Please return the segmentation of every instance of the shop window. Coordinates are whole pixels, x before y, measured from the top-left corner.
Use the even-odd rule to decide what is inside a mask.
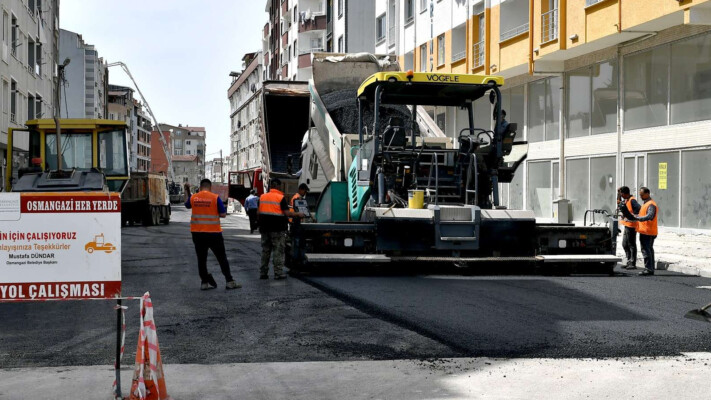
[[[671,66],[672,70],[671,87],[671,123],[683,123],[709,119],[709,111],[711,107],[711,35],[708,34],[671,44]]]
[[[635,193],[636,188],[635,175],[635,157],[628,157],[624,159],[624,168],[623,185],[628,186],[634,195],[637,196]]]
[[[705,229],[711,229],[711,176],[708,172],[708,168],[700,168],[700,166],[707,166],[711,165],[711,150],[699,150],[697,151],[683,151],[682,157],[682,227],[686,228]]]
[[[532,210],[536,217],[541,217],[548,218],[552,216],[552,205],[551,164],[548,160],[544,162],[528,162],[527,187],[527,209]]]
[[[509,209],[519,210],[523,209],[523,167],[520,165],[515,174],[513,179],[509,185]]]
[[[524,109],[525,105],[524,98],[524,86],[522,85],[514,88],[502,91],[502,106],[507,114],[506,120],[509,122],[518,124],[518,133],[517,140],[523,140],[524,116]]]
[[[662,46],[645,52],[625,57],[624,65],[625,125],[625,130],[629,130],[659,126],[667,124],[667,114],[669,71],[669,46]]]
[[[589,67],[569,73],[567,77],[568,99],[568,121],[567,132],[569,138],[580,137],[589,135],[591,102],[591,93],[590,68]]]
[[[577,221],[583,221],[585,212],[589,208],[588,204],[589,194],[589,159],[582,159],[566,160],[566,198],[571,201],[572,209],[572,220]]]
[[[666,153],[651,153],[647,155],[648,165],[648,183],[647,187],[650,189],[652,198],[656,201],[659,207],[658,222],[660,226],[675,227],[679,227],[679,152],[668,152]]]
[[[592,134],[597,134],[612,133],[617,131],[618,94],[617,63],[615,60],[592,66],[592,113],[591,117],[592,125]]]
[[[591,158],[590,163],[591,208],[596,209],[605,210],[612,215],[616,204],[616,194],[617,188],[615,184],[616,164],[616,158],[612,156],[610,157],[601,157]]]
[[[529,84],[528,127],[528,136],[527,140],[530,142],[537,142],[547,140],[556,140],[559,136],[560,89],[561,85],[561,78],[557,76],[534,82]]]

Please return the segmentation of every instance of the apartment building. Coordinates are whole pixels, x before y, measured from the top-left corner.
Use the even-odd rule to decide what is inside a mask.
[[[0,187],[4,185],[7,162],[13,162],[19,166],[24,155],[17,151],[15,160],[7,160],[7,135],[9,127],[17,128],[24,127],[26,121],[38,118],[51,118],[54,113],[54,96],[57,60],[59,52],[59,2],[48,0],[0,0],[0,7],[2,15],[2,45],[0,51],[0,107],[3,111],[0,115],[0,166],[1,178]],[[16,143],[18,150],[26,149],[27,144],[20,141]]]
[[[116,85],[109,85],[108,98],[108,118],[112,120],[121,120],[127,122],[129,133],[128,142],[130,170],[138,172],[150,172],[151,150],[151,140],[150,133],[152,130],[150,120],[146,115],[143,109],[143,105],[133,97],[134,90],[128,87]]]
[[[196,155],[173,155],[172,158],[173,170],[174,168],[175,181],[182,184],[187,183],[192,187],[195,188],[199,187],[200,180],[202,180],[205,175],[205,167],[204,162]]]
[[[214,183],[223,183],[227,182],[225,174],[229,167],[228,161],[224,158],[218,157],[206,162],[205,165],[205,176],[209,179]]]
[[[263,75],[262,52],[244,54],[243,60],[243,67],[241,72],[231,72],[232,82],[227,92],[230,103],[230,120],[231,124],[230,147],[231,163],[229,167],[231,171],[246,171],[259,168],[262,164],[261,143],[261,129],[259,117],[259,111],[261,107],[262,79]]]
[[[613,210],[617,186],[648,186],[660,206],[659,223],[671,232],[707,232],[711,227],[711,176],[708,172],[711,159],[711,89],[711,1],[705,0],[485,0],[458,1],[436,0],[376,0],[376,52],[398,54],[402,67],[419,71],[494,74],[507,78],[502,93],[508,121],[518,123],[519,138],[529,142],[528,158],[512,183],[501,186],[504,205],[533,210],[541,220],[554,217],[553,201],[561,197],[572,202],[572,220],[581,224],[587,208]],[[448,136],[453,137],[467,122],[459,110],[436,108],[428,111]],[[491,107],[485,99],[475,102],[475,125],[491,127]]]
[[[108,114],[108,73],[107,64],[104,59],[99,57],[96,47],[86,43],[81,35],[64,29],[60,29],[59,60],[69,59],[70,63],[65,68],[65,82],[62,86],[61,99],[63,108],[61,113],[63,118],[78,118],[101,119],[106,118]]]
[[[265,11],[269,14],[268,22],[264,25],[262,51],[264,59],[264,80],[294,80],[305,81],[311,78],[312,52],[332,52],[341,53],[374,52],[374,21],[372,16],[375,8],[375,0],[268,0]]]

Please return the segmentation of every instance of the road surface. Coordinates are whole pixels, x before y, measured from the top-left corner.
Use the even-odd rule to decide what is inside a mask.
[[[224,221],[225,237],[233,273],[244,289],[226,292],[215,258],[209,257],[209,267],[220,285],[217,290],[200,291],[189,227],[189,212],[177,205],[170,225],[123,228],[122,240],[124,295],[140,295],[149,290],[152,295],[162,354],[166,364],[203,364],[320,361],[416,360],[456,357],[601,357],[677,355],[683,352],[708,351],[711,346],[711,325],[684,319],[684,312],[711,301],[711,291],[697,287],[711,286],[710,279],[662,273],[647,278],[621,273],[614,277],[580,276],[569,277],[396,275],[360,277],[336,276],[315,276],[283,281],[258,281],[259,235],[250,235],[246,218],[232,214]],[[113,303],[106,301],[0,304],[0,368],[113,364],[115,333]],[[132,363],[138,327],[138,302],[127,302],[127,363]]]

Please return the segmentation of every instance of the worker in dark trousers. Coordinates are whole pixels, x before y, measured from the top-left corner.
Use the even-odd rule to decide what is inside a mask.
[[[190,228],[198,260],[198,269],[201,280],[201,290],[215,289],[218,285],[207,269],[207,260],[208,250],[211,250],[217,259],[226,281],[226,289],[237,289],[242,286],[235,282],[232,276],[226,254],[220,219],[226,217],[226,208],[218,195],[211,192],[211,180],[203,179],[200,183],[200,191],[189,197],[185,204],[185,208],[192,209]]]
[[[636,269],[637,249],[636,243],[637,235],[637,228],[638,222],[629,218],[640,212],[641,206],[631,194],[629,187],[623,186],[618,189],[619,207],[623,207],[629,212],[623,212],[619,222],[624,228],[622,245],[625,252],[627,261],[625,269]]]
[[[256,194],[257,194],[257,189],[252,189],[249,196],[245,199],[245,203],[244,207],[250,223],[250,234],[254,232],[257,228],[257,218],[259,198]]]
[[[296,200],[306,199],[305,198],[306,194],[310,191],[309,187],[304,183],[303,183],[299,185],[297,193],[293,195],[291,199],[289,204],[290,210],[295,212],[294,204]],[[293,219],[291,217],[289,222],[293,223]]]
[[[304,217],[303,213],[296,213],[290,210],[285,196],[282,190],[281,181],[277,179],[273,179],[270,183],[268,193],[263,194],[260,198],[258,210],[259,222],[259,227],[261,235],[262,253],[259,279],[268,279],[269,265],[270,257],[272,260],[275,280],[285,279],[286,275],[283,270],[285,262],[285,250],[286,234],[288,226],[288,217]]]
[[[658,233],[658,218],[659,210],[657,205],[650,195],[650,190],[646,187],[641,187],[639,192],[640,197],[643,201],[639,214],[635,216],[638,222],[637,232],[639,233],[642,252],[644,259],[645,270],[638,274],[642,276],[654,275],[655,267],[655,257],[653,245]]]

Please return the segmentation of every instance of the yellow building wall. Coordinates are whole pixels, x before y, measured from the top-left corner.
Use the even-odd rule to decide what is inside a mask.
[[[709,2],[709,0],[686,0],[681,2],[660,0],[639,0],[631,1],[627,0],[622,2],[622,29],[629,29],[640,24],[677,12],[696,5]]]
[[[567,0],[566,10],[567,16],[567,22],[566,20],[567,28],[566,37],[561,39],[566,41],[567,48],[569,49],[585,43],[586,10],[585,9],[585,0]],[[578,40],[573,41],[568,38],[576,34],[578,35]]]
[[[585,33],[585,41],[591,42],[604,37],[618,33],[618,1],[606,1],[590,7],[586,8]]]

